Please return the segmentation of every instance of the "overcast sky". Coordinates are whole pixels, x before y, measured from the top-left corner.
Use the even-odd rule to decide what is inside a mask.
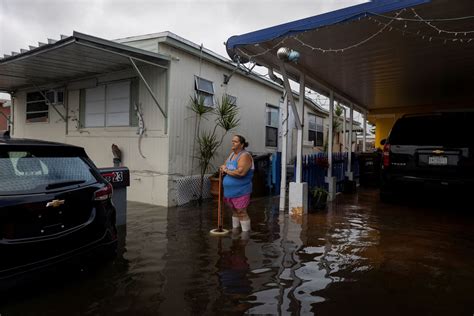
[[[159,0],[151,1],[95,0],[0,0],[0,56],[28,47],[29,45],[36,46],[38,41],[46,42],[47,38],[59,39],[60,34],[69,35],[76,31],[107,39],[113,39],[166,31],[170,31],[227,57],[223,43],[231,36],[245,33],[365,2],[361,0],[256,0],[252,1],[222,0],[181,0],[167,1]]]

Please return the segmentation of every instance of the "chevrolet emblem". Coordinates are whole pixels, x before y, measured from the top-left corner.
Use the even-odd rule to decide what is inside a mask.
[[[433,153],[436,154],[441,154],[445,152],[442,150],[434,150]]]
[[[65,202],[65,200],[52,200],[52,201],[47,203],[46,206],[47,207],[59,207],[59,206],[64,204]]]

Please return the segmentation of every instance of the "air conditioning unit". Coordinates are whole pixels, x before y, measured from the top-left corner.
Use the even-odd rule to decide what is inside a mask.
[[[62,105],[64,102],[64,91],[62,90],[50,90],[45,92],[45,95],[49,102],[54,105]]]

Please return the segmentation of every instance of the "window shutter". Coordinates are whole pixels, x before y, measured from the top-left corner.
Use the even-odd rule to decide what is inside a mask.
[[[106,94],[106,126],[129,126],[130,122],[130,80],[125,82],[120,82],[107,85]]]
[[[85,99],[85,118],[84,122],[86,127],[103,127],[105,120],[105,87],[106,86],[102,85],[95,88],[87,89]]]

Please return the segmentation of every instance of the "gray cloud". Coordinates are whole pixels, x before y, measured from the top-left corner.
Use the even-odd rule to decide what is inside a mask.
[[[242,34],[264,28],[357,4],[367,2],[362,0],[245,0],[175,0],[171,1],[161,0],[155,1],[91,0],[0,0],[0,56],[25,48],[31,45],[36,46],[38,41],[45,42],[47,38],[58,39],[60,34],[71,35],[74,30],[106,39],[111,39],[167,31],[173,32],[180,36],[206,47],[222,55],[227,57],[223,43],[232,35]],[[0,93],[0,99],[9,96]]]
[[[310,16],[364,2],[360,0],[271,0],[256,1],[218,0],[139,1],[85,0],[67,1],[61,0],[0,0],[0,54],[6,54],[33,45],[48,38],[59,38],[59,34],[71,35],[73,30],[108,39],[166,31],[170,31],[219,53],[225,55],[224,41],[233,35],[240,34]]]

